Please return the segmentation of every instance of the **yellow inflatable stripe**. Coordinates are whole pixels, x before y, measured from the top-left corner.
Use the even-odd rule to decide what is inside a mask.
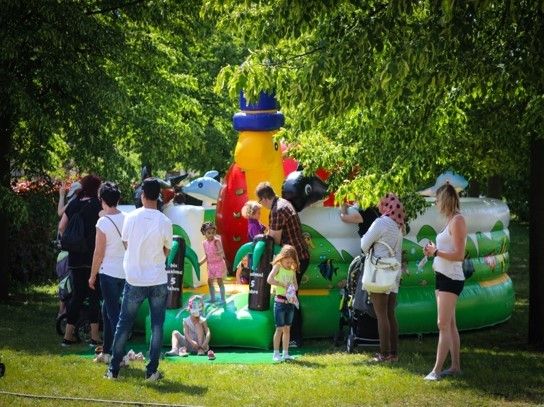
[[[327,296],[331,293],[329,289],[303,289],[299,291],[299,295],[310,296]],[[246,292],[248,291],[248,285],[241,285],[225,283],[225,288],[227,293]],[[207,285],[203,285],[196,288],[184,288],[183,291],[190,294],[194,295],[199,294],[199,295],[208,294],[208,289]]]
[[[258,114],[267,113],[275,113],[279,111],[276,109],[271,109],[269,110],[253,110],[251,111],[247,110],[243,110],[242,112],[248,115]]]
[[[329,289],[302,289],[300,290],[299,291],[299,295],[310,296],[327,296],[331,293]]]
[[[478,282],[481,287],[489,287],[502,284],[506,281],[510,280],[510,278],[507,274],[503,274],[497,278],[490,280]]]

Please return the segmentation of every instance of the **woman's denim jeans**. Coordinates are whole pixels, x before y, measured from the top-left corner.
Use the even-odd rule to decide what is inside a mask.
[[[103,325],[103,353],[112,354],[112,345],[115,332],[119,317],[120,309],[120,303],[125,283],[124,279],[113,277],[106,274],[100,274],[100,286],[103,299],[102,309]]]
[[[149,354],[149,362],[146,366],[146,377],[156,372],[158,367],[163,334],[163,326],[165,315],[167,296],[168,291],[166,284],[146,287],[132,286],[127,282],[124,287],[123,298],[121,309],[113,343],[113,355],[109,368],[110,372],[116,377],[119,371],[121,361],[125,353],[125,345],[137,314],[140,304],[147,298],[149,303],[151,320],[151,336]]]

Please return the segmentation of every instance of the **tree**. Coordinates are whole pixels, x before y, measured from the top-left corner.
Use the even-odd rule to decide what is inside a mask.
[[[207,1],[205,12],[220,19],[248,43],[252,50],[243,64],[224,68],[218,78],[218,89],[226,87],[232,97],[242,88],[251,99],[261,90],[274,91],[288,120],[283,136],[293,144],[292,150],[311,172],[320,167],[333,170],[330,182],[339,199],[358,197],[366,204],[374,202],[386,191],[393,190],[407,197],[413,197],[413,191],[431,183],[436,175],[447,169],[453,169],[482,184],[487,178],[499,175],[504,179],[519,179],[518,174],[526,174],[521,183],[528,187],[529,149],[541,140],[544,85],[544,10],[542,1],[463,2],[445,1],[336,1],[310,2],[274,0],[266,2]],[[543,325],[544,303],[535,295],[531,295],[531,322]],[[531,262],[532,287],[538,279],[541,288],[544,277],[544,262]],[[544,337],[541,331],[529,339],[534,343],[544,343]],[[530,227],[542,230],[544,222],[540,216]],[[541,236],[530,245],[543,246],[544,240]],[[418,209],[417,201],[410,201],[408,207]],[[531,185],[531,190],[540,190],[540,185]],[[540,162],[543,157],[532,157]]]
[[[0,162],[1,202],[17,202],[9,188],[12,175],[22,175],[26,177],[64,175],[67,166],[80,173],[96,172],[104,178],[121,181],[125,190],[131,187],[130,181],[136,179],[142,162],[150,163],[156,172],[180,167],[202,171],[212,168],[226,170],[236,135],[229,121],[234,106],[226,98],[215,95],[212,89],[214,78],[222,65],[240,59],[240,48],[221,32],[213,32],[210,24],[199,17],[200,1],[79,1],[30,1],[3,0],[0,18],[0,144]],[[10,243],[6,232],[12,217],[3,212],[0,216],[0,243],[4,248]],[[5,291],[7,270],[0,270],[0,287]]]

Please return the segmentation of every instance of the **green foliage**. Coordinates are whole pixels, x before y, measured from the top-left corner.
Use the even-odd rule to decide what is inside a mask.
[[[214,31],[207,21],[199,17],[200,2],[148,1],[129,3],[74,2],[67,0],[52,2],[31,1],[23,3],[9,0],[3,3],[3,12],[0,21],[3,52],[0,56],[0,72],[2,79],[3,116],[12,118],[12,138],[11,167],[28,176],[45,174],[64,176],[64,172],[74,169],[77,173],[95,172],[110,180],[136,180],[140,164],[149,162],[158,173],[180,167],[202,171],[214,168],[221,171],[227,168],[235,136],[229,121],[233,108],[227,99],[213,94],[212,88],[216,74],[224,64],[241,58],[239,50],[224,33]]]
[[[54,275],[57,251],[52,242],[56,237],[58,218],[56,212],[58,188],[46,180],[35,182],[21,182],[15,186],[16,194],[14,199],[20,203],[19,211],[23,213],[16,222],[12,222],[9,227],[8,233],[10,237],[10,249],[5,260],[10,271],[9,284],[13,286],[19,283],[46,281]]]
[[[218,76],[217,89],[226,89],[233,98],[241,88],[253,99],[260,90],[274,90],[287,118],[286,130],[280,135],[294,145],[291,150],[304,164],[308,173],[323,166],[333,174],[330,180],[332,189],[338,189],[337,199],[360,197],[367,204],[375,201],[387,190],[406,196],[430,184],[445,170],[451,169],[483,184],[488,177],[499,175],[507,179],[525,170],[526,162],[518,157],[528,157],[529,139],[541,134],[542,116],[544,18],[541,3],[528,1],[519,3],[476,1],[472,2],[426,1],[361,2],[357,1],[317,2],[276,0],[265,2],[207,1],[203,11],[219,19],[218,27],[228,29],[248,43],[252,50],[242,65],[225,67]],[[518,211],[516,196],[511,189],[505,189],[509,203]],[[413,214],[422,206],[421,200],[413,199],[408,210]]]

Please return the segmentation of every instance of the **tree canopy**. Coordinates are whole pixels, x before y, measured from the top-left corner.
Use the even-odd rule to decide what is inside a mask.
[[[485,181],[488,177],[499,175],[508,180],[518,180],[527,186],[529,140],[542,135],[543,67],[543,2],[431,1],[331,1],[317,2],[276,0],[267,2],[207,1],[204,12],[218,19],[218,27],[229,30],[252,49],[243,63],[224,67],[218,78],[217,89],[227,89],[232,98],[241,88],[253,99],[261,89],[275,92],[287,119],[286,129],[281,135],[290,141],[294,153],[311,172],[321,167],[332,170],[330,182],[340,198],[361,198],[365,205],[373,203],[386,191],[392,190],[408,197],[416,190],[432,183],[437,175],[450,168],[473,180]],[[513,182],[515,191],[510,194],[519,194],[520,184]]]

